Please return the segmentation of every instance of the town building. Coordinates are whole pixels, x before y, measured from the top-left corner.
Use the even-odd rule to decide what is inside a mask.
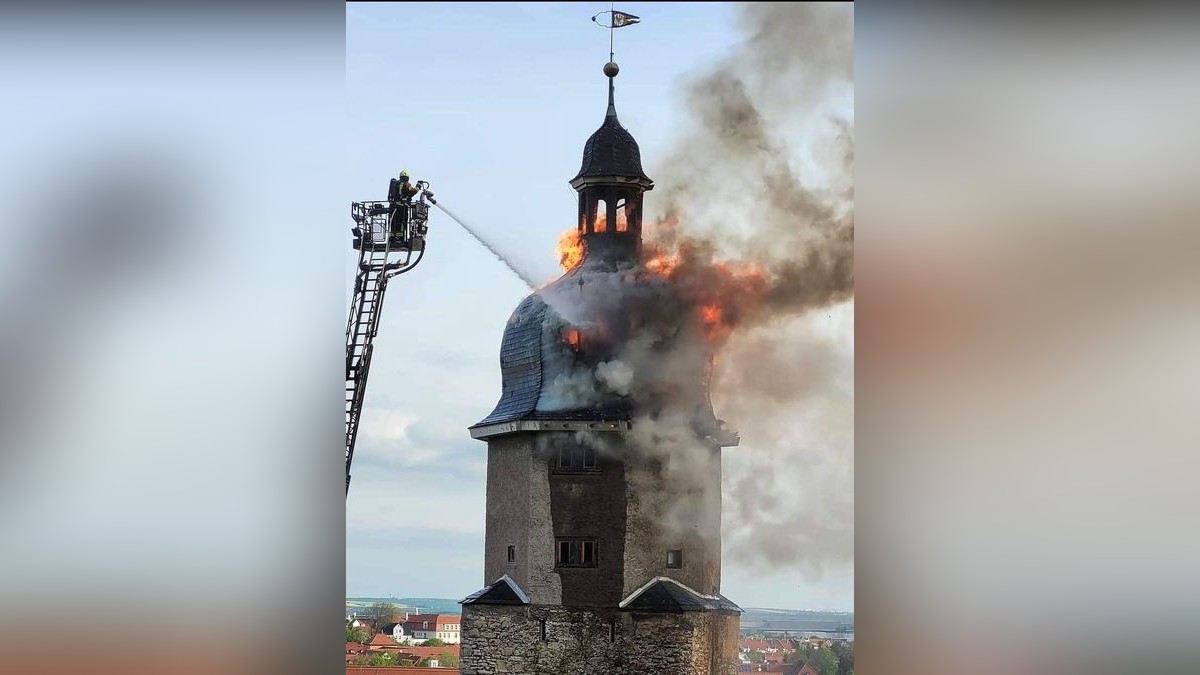
[[[410,614],[402,625],[403,630],[413,642],[420,642],[431,639],[439,639],[448,644],[459,644],[461,634],[461,616],[446,614]]]
[[[380,626],[378,632],[389,637],[397,643],[404,643],[409,641],[410,637],[406,632],[403,623],[387,623]]]

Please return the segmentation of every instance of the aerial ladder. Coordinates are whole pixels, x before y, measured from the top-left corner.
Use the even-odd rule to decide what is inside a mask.
[[[346,333],[346,493],[348,497],[353,456],[373,350],[373,341],[378,329],[385,292],[390,279],[413,269],[420,263],[425,251],[429,205],[437,203],[427,181],[418,181],[414,184],[419,190],[410,203],[400,204],[384,201],[352,202],[351,209],[353,241],[353,249],[360,251]]]

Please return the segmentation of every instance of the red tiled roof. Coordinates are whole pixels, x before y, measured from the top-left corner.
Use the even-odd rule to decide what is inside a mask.
[[[409,654],[415,657],[423,658],[445,654],[453,654],[455,657],[460,655],[460,646],[456,644],[439,647],[422,647],[418,646],[408,647],[402,647],[399,653]]]
[[[795,650],[795,646],[791,640],[786,638],[784,639],[773,639],[767,640],[771,647],[771,648],[786,652]]]
[[[441,614],[414,614],[409,616],[408,620],[404,622],[407,626],[412,624],[416,624],[416,629],[427,630],[419,628],[422,623],[427,622],[431,625],[431,629],[441,630],[446,624],[455,625],[461,625],[461,615]]]
[[[368,645],[373,647],[386,646],[396,646],[398,643],[391,637],[385,634],[379,633],[374,635]]]

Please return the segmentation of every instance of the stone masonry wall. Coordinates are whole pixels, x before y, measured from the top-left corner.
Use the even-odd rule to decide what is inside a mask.
[[[501,674],[556,675],[610,673],[616,675],[636,675],[644,673],[678,673],[682,675],[727,675],[737,672],[736,637],[739,618],[736,614],[699,612],[639,614],[614,610],[527,606],[467,605],[463,609],[460,672],[464,675],[497,675]],[[546,627],[546,640],[542,640],[542,620]],[[728,640],[731,625],[734,639]]]
[[[523,588],[528,588],[531,555],[530,546],[531,500],[529,480],[530,463],[534,440],[531,433],[502,435],[489,440],[488,444],[484,576],[483,584],[489,584],[507,574]],[[515,547],[516,561],[512,564],[508,563],[507,552],[510,545]]]

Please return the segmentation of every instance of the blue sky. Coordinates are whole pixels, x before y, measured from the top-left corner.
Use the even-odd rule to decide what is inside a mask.
[[[608,57],[608,34],[590,21],[607,3],[489,4],[361,4],[347,4],[345,201],[384,198],[388,178],[404,167],[417,178],[429,180],[439,199],[539,281],[558,275],[553,250],[559,233],[572,226],[576,196],[566,183],[578,169],[583,142],[603,121],[607,84],[600,70]],[[354,480],[347,504],[347,594],[462,597],[483,585],[482,566],[486,445],[471,439],[465,429],[489,412],[500,394],[498,351],[504,322],[529,289],[441,212],[433,211],[428,252],[420,267],[391,284],[377,345],[355,460]],[[729,51],[740,37],[731,4],[628,3],[617,8],[643,17],[642,23],[616,32],[617,106],[623,124],[637,137],[650,176],[687,121],[678,93],[686,78]],[[849,577],[810,583],[785,571],[774,577],[752,577],[726,567],[724,593],[745,606],[851,609],[853,592]],[[347,244],[346,279],[352,278],[354,260]]]

